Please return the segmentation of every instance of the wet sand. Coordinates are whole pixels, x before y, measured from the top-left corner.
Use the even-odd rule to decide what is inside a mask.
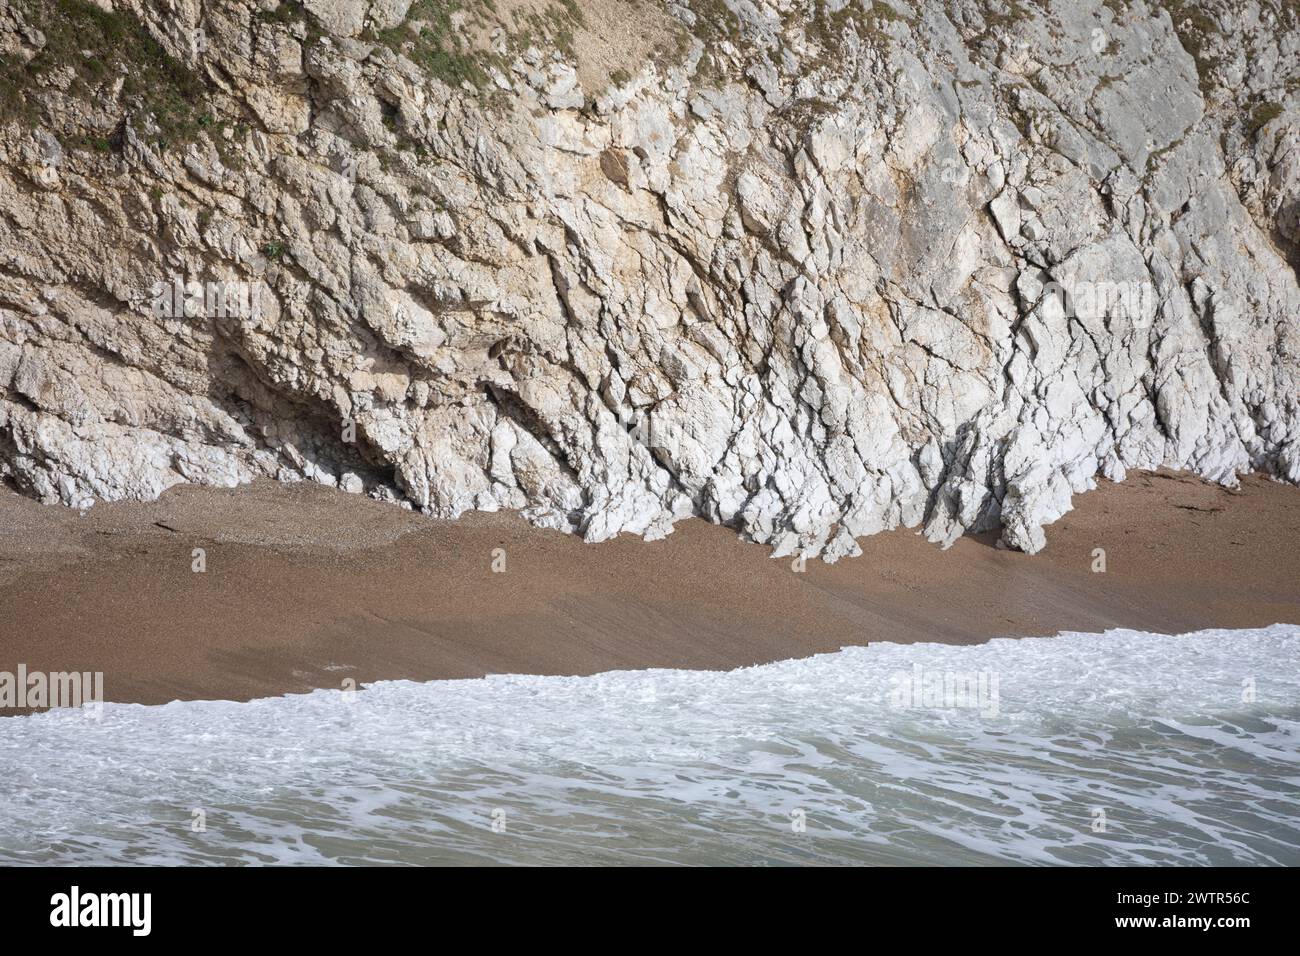
[[[451,523],[314,485],[281,486],[266,481],[230,491],[177,486],[154,503],[99,504],[83,515],[59,506],[43,506],[0,488],[0,671],[103,671],[106,699],[147,703],[206,698],[244,699],[387,679],[474,678],[490,673],[586,674],[613,669],[661,667],[728,669],[877,641],[974,643],[1000,636],[1031,636],[1122,626],[1165,632],[1300,622],[1300,489],[1252,476],[1233,492],[1185,476],[1140,474],[1076,498],[1076,509],[1047,530],[1048,548],[1034,557],[996,549],[993,535],[964,538],[946,552],[906,529],[863,539],[864,555],[829,565],[811,559],[802,573],[727,529],[690,519],[659,543],[627,536],[600,544],[530,527],[517,514],[471,514]],[[1095,548],[1105,548],[1106,572],[1093,572]],[[205,551],[206,571],[192,570],[194,548]]]

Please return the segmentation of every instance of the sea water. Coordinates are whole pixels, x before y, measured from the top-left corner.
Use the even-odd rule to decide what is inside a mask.
[[[649,670],[574,678],[499,676],[478,680],[379,683],[358,692],[327,691],[247,702],[178,702],[162,706],[107,704],[99,714],[63,711],[0,720],[0,863],[502,864],[1300,864],[1300,625],[1167,636],[1124,630],[958,646],[880,644],[731,672]]]

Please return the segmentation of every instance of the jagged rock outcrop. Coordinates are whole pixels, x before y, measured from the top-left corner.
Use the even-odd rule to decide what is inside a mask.
[[[662,536],[680,516],[700,515],[786,553],[857,554],[859,537],[904,524],[940,541],[1000,525],[1007,545],[1033,551],[1076,494],[1130,469],[1181,468],[1225,484],[1249,469],[1300,482],[1300,27],[1293,4],[1276,2],[813,2],[809,0],[573,1],[291,0],[21,0],[0,5],[4,113],[0,144],[0,476],[43,501],[148,498],[181,481],[229,485],[259,476],[320,481],[455,517],[466,509],[523,508],[534,522],[602,539],[623,531]]]

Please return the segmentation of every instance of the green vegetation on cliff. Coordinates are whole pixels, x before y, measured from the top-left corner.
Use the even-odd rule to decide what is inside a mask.
[[[85,100],[108,96],[118,99],[142,136],[165,145],[195,137],[206,96],[205,84],[194,72],[168,53],[135,17],[122,11],[107,12],[86,0],[17,0],[11,8],[29,28],[28,36],[38,39],[36,53],[27,60],[15,53],[0,58],[0,119],[17,119],[32,125],[48,121],[51,99],[63,95]],[[112,130],[63,131],[81,145],[107,151]]]

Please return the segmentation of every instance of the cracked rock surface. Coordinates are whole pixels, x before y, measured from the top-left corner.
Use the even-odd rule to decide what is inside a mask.
[[[0,477],[40,500],[81,507],[94,500],[151,499],[179,481],[229,486],[260,476],[316,481],[452,518],[469,509],[521,508],[533,522],[601,540],[622,532],[662,537],[678,518],[696,514],[787,554],[856,555],[860,538],[901,524],[940,542],[1000,526],[1005,545],[1034,552],[1076,494],[1133,469],[1180,468],[1228,485],[1249,470],[1300,483],[1300,24],[1293,4],[1277,2],[824,2],[773,0],[581,4],[288,0],[32,0],[0,4],[0,47],[11,108],[0,125]],[[158,311],[158,287],[239,289],[247,308]],[[557,47],[510,31],[530,15],[561,27]],[[123,62],[77,44],[124,36],[132,43]]]

